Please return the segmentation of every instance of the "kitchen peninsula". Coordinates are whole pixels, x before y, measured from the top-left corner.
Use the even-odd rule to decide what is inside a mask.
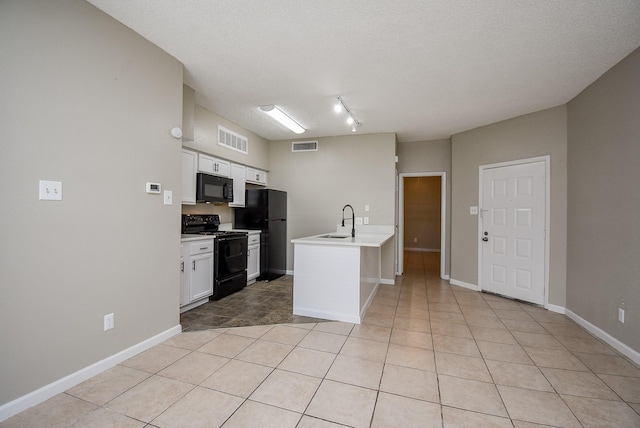
[[[365,226],[364,230],[357,230],[355,238],[344,228],[338,227],[338,232],[295,239],[291,241],[294,245],[294,279],[293,314],[359,324],[375,295],[378,286],[382,281],[382,249],[393,245],[393,226]]]

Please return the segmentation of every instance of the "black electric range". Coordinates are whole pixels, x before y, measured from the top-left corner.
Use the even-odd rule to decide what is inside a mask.
[[[247,232],[229,231],[222,231],[218,230],[220,223],[219,214],[209,215],[182,215],[182,234],[206,235],[214,237],[214,279],[212,300],[216,300],[238,291],[245,287],[247,282],[247,258],[248,236]]]

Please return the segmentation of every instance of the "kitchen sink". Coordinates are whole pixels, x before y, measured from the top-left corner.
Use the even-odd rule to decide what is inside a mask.
[[[337,239],[341,239],[350,238],[351,236],[352,235],[334,234],[327,234],[325,235],[321,235],[316,237],[318,238]]]

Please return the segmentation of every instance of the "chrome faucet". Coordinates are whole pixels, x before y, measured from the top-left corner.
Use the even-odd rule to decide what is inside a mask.
[[[353,208],[351,205],[348,204],[344,206],[342,210],[342,221],[341,226],[344,227],[345,225],[344,220],[345,222],[344,213],[344,212],[347,207],[351,208],[352,214],[352,227],[351,236],[354,237],[355,237],[355,216]]]

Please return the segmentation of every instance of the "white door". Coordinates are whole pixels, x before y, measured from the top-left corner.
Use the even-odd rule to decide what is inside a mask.
[[[544,161],[483,169],[482,175],[482,190],[481,245],[481,289],[521,300],[538,304],[544,304],[545,282],[545,272],[546,186],[545,182],[546,166]]]

